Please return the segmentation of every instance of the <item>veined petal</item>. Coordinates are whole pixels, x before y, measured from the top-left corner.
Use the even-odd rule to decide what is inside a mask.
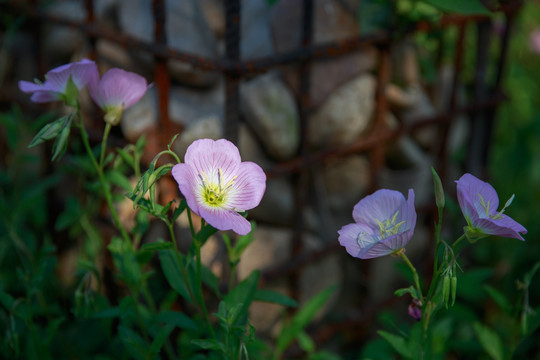
[[[252,162],[242,162],[240,165],[237,173],[237,177],[232,184],[228,200],[227,201],[227,205],[242,211],[251,209],[258,206],[264,194],[266,187],[266,175],[260,166]]]
[[[378,221],[383,221],[394,215],[396,211],[400,210],[405,202],[405,198],[401,192],[387,189],[381,189],[372,194],[367,196],[354,206],[353,211],[353,218],[358,223],[364,223],[377,228]]]
[[[221,168],[223,178],[219,179],[225,184],[229,183],[237,174],[241,161],[239,152],[235,145],[225,139],[221,139],[216,141],[209,139],[201,139],[192,143],[188,148],[185,155],[185,163],[193,167],[198,174],[204,173],[211,181],[215,180],[217,182],[218,173]]]
[[[246,220],[243,216],[234,211],[220,208],[211,208],[199,207],[200,211],[199,215],[207,221],[211,225],[215,228],[222,231],[231,230],[240,235],[244,235],[248,234],[251,230],[251,226],[250,222]]]
[[[481,218],[487,217],[497,211],[499,204],[499,198],[494,188],[488,183],[482,181],[469,173],[465,173],[457,182],[457,186],[458,200],[465,216],[473,217],[473,211]]]
[[[401,213],[397,216],[401,219],[398,221],[405,221],[402,228],[400,228],[401,231],[405,231],[410,229],[414,230],[416,224],[417,216],[414,204],[415,198],[414,190],[409,188],[407,201],[402,204],[400,212]]]
[[[55,92],[43,91],[37,91],[32,94],[31,98],[30,98],[32,102],[39,103],[44,103],[59,100],[60,98],[60,94]]]
[[[96,85],[95,81],[90,81],[90,92],[93,99],[102,109],[111,106],[124,106],[126,109],[136,103],[145,93],[148,88],[147,82],[145,78],[135,73],[125,71],[116,67],[107,71]]]
[[[87,59],[82,60],[72,64],[71,71],[71,78],[78,90],[80,90],[89,84],[96,81],[99,77],[97,66],[95,62]]]
[[[526,234],[527,230],[520,224],[511,218],[503,214],[502,217],[497,219],[480,219],[472,225],[476,228],[480,229],[484,233],[489,235],[493,235],[518,239],[524,241],[526,240],[519,233]]]
[[[190,209],[198,215],[201,215],[199,209],[199,202],[198,195],[200,185],[196,176],[193,171],[188,165],[184,164],[176,164],[171,171],[173,177],[178,184],[181,192],[183,194]]]
[[[51,85],[46,83],[44,84],[37,84],[32,82],[26,81],[19,81],[19,86],[20,90],[26,93],[31,93],[41,91],[56,91],[50,86]]]
[[[344,246],[349,254],[354,257],[359,257],[358,255],[365,249],[370,247],[374,245],[378,240],[372,229],[368,226],[363,224],[353,223],[343,226],[338,232],[339,236],[338,238],[340,245]]]

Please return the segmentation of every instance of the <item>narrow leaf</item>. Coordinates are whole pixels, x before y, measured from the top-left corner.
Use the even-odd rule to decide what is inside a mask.
[[[482,346],[486,352],[492,359],[497,360],[503,360],[504,358],[503,344],[499,336],[493,331],[487,327],[477,322],[473,325],[476,334]]]
[[[247,313],[248,309],[254,298],[259,278],[259,271],[254,271],[249,277],[244,280],[240,283],[227,294],[224,299],[227,308],[229,309],[233,308],[237,304],[242,304],[242,308],[238,315],[235,319],[232,319],[232,324],[237,323],[240,319],[244,318]]]
[[[173,324],[167,324],[159,330],[159,331],[155,337],[150,347],[150,352],[154,354],[158,354],[161,349],[164,343],[175,327],[175,325]]]
[[[314,296],[309,302],[302,306],[298,313],[294,316],[289,325],[284,328],[277,339],[276,347],[278,354],[281,354],[310,322],[320,308],[324,305],[335,290],[335,285]]]
[[[256,301],[258,301],[278,304],[289,307],[296,307],[299,305],[296,301],[285,295],[275,291],[264,289],[258,289],[255,294],[254,299]]]
[[[192,301],[186,284],[184,280],[180,266],[179,261],[181,261],[175,254],[173,250],[169,249],[170,250],[163,250],[159,252],[159,257],[162,268],[165,276],[170,286],[179,294],[185,299],[191,303]]]
[[[408,346],[406,341],[403,337],[381,330],[376,332],[389,343],[399,354],[408,359],[412,358],[411,357],[411,353]]]

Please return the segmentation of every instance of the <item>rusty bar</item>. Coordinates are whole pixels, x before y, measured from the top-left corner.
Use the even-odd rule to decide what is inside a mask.
[[[227,139],[236,144],[238,143],[238,138],[240,94],[239,95],[240,74],[229,71],[225,73],[225,113],[224,134]],[[225,17],[226,26],[225,33],[226,61],[233,63],[240,61],[241,12],[240,11],[240,0],[226,0]]]
[[[454,55],[453,74],[452,84],[449,104],[447,112],[456,107],[457,94],[460,78],[459,79],[462,66],[464,54],[464,46],[467,23],[462,23],[458,25],[458,37],[456,43]],[[449,122],[442,125],[439,132],[439,143],[440,145],[438,150],[439,174],[442,180],[446,179],[447,157],[447,151],[448,135],[450,130],[451,122]]]
[[[372,134],[361,138],[347,145],[331,149],[326,149],[310,154],[309,158],[297,157],[279,164],[270,169],[266,169],[266,173],[269,178],[277,177],[296,172],[312,164],[336,157],[368,151],[375,147],[378,142],[388,142],[404,134],[408,134],[425,126],[437,124],[443,125],[449,123],[457,114],[466,113],[474,110],[494,107],[509,98],[500,93],[482,102],[476,102],[469,105],[456,108],[442,114],[438,114],[431,117],[420,118],[409,125],[405,125],[395,130],[388,131],[380,134]]]
[[[381,31],[371,34],[357,36],[334,42],[315,45],[269,56],[245,61],[233,61],[227,58],[219,60],[211,59],[189,53],[168,48],[165,44],[155,44],[137,39],[125,34],[120,34],[114,30],[100,27],[95,24],[80,23],[51,14],[45,13],[38,8],[21,5],[12,1],[7,4],[16,12],[22,13],[34,19],[40,19],[79,29],[87,34],[114,42],[126,48],[138,48],[142,50],[161,57],[183,61],[199,69],[236,73],[237,75],[256,74],[278,66],[290,64],[309,59],[324,59],[338,57],[345,54],[360,50],[367,45],[382,45],[389,41],[391,37],[390,31]],[[411,33],[430,30],[435,28],[451,26],[457,24],[471,22],[486,17],[470,16],[445,16],[441,21],[441,25],[430,25],[426,27],[417,27],[407,30]]]
[[[487,149],[488,137],[487,129],[491,120],[487,116],[489,111],[477,110],[471,113],[471,135],[469,138],[467,163],[466,170],[469,172],[478,176],[484,176],[484,170],[486,154],[483,152]],[[486,75],[490,51],[492,27],[490,21],[482,21],[477,24],[477,44],[476,61],[474,79],[474,91],[473,95],[475,101],[484,101],[488,95],[488,88],[486,80]]]
[[[388,108],[386,93],[386,88],[390,79],[391,67],[391,62],[389,48],[389,44],[379,48],[379,65],[377,75],[377,83],[375,93],[375,100],[374,121],[372,133],[382,141],[375,143],[369,154],[370,158],[370,191],[376,190],[378,184],[377,175],[384,164],[386,143],[384,139],[389,138],[384,134],[389,134],[386,123],[386,119]]]
[[[170,87],[170,81],[167,66],[167,58],[159,55],[155,54],[154,58],[155,64],[154,80],[157,88],[158,110],[160,121],[160,128],[167,130],[173,128],[169,117],[169,111],[168,107]],[[152,0],[152,5],[154,20],[154,42],[167,47],[165,4],[164,0]]]
[[[518,8],[513,11],[509,11],[506,15],[506,24],[501,41],[499,57],[497,68],[496,78],[493,87],[493,95],[498,96],[501,92],[501,84],[507,65],[508,50],[512,28],[515,20],[516,12],[519,8]],[[493,134],[493,128],[495,116],[497,108],[495,105],[489,112],[488,110],[486,117],[490,120],[487,124],[485,131],[486,141],[483,151],[483,160],[484,164],[487,164],[489,159],[489,151]]]
[[[92,0],[86,0],[85,2],[86,14],[86,24],[90,25],[94,23],[95,22],[94,1]],[[91,34],[87,34],[88,36],[90,46],[89,57],[92,59],[96,60],[97,56],[96,51],[96,36],[95,36]]]
[[[304,222],[304,216],[309,196],[310,187],[309,170],[305,168],[293,177],[295,189],[295,218],[290,258],[295,259],[303,252]],[[309,154],[307,146],[307,132],[310,103],[311,61],[308,59],[301,61],[298,65],[299,87],[299,100],[298,98],[300,117],[300,142],[298,152],[299,156],[303,158],[309,158]],[[301,43],[300,47],[305,48],[311,45],[313,38],[313,4],[312,0],[303,0],[302,3]],[[300,294],[299,291],[299,282],[300,276],[299,269],[295,269],[288,278],[289,291],[292,297],[298,299]]]

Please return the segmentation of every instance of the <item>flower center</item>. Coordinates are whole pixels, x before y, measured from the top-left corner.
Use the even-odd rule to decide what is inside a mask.
[[[210,180],[207,175],[203,172],[200,173],[199,176],[201,183],[202,188],[201,195],[203,201],[207,206],[214,207],[218,207],[222,208],[226,204],[229,192],[237,177],[236,175],[229,181],[225,184],[222,183],[223,175],[220,167],[217,174],[217,182]]]
[[[399,214],[399,211],[396,211],[392,218],[388,219],[383,222],[380,221],[376,219],[377,223],[379,227],[379,232],[382,239],[384,239],[390,236],[394,235],[398,233],[400,228],[405,222],[406,221],[403,221],[396,223],[398,214]]]
[[[490,212],[490,200],[486,203],[481,194],[478,194],[478,195],[480,199],[480,203],[484,210],[487,217],[494,220],[501,218],[503,215],[505,210],[509,207],[513,200],[515,196],[515,194],[513,194],[505,204],[502,210],[493,214],[493,213]]]

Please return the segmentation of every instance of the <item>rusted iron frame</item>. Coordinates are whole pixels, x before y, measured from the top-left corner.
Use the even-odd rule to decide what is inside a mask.
[[[224,137],[236,144],[238,143],[238,135],[240,111],[240,83],[242,74],[225,68],[224,74],[225,80],[225,109]],[[238,63],[240,59],[241,16],[240,4],[240,0],[225,0],[225,61],[229,63]]]
[[[168,107],[169,103],[170,81],[169,73],[167,67],[167,57],[160,54],[154,54],[154,60],[155,64],[154,71],[154,81],[157,91],[157,95],[160,130],[167,132],[173,128],[169,115],[169,111]],[[165,8],[165,4],[164,0],[152,0],[152,6],[154,25],[154,42],[162,46],[167,46],[166,20]]]
[[[466,171],[479,176],[484,177],[485,154],[484,153],[488,141],[486,129],[488,126],[487,122],[492,121],[487,116],[489,111],[485,109],[472,111],[470,120],[471,126],[471,135],[468,140],[468,154],[466,166]],[[475,68],[473,86],[473,98],[477,101],[483,101],[488,97],[487,68],[489,63],[489,59],[491,43],[492,26],[491,21],[482,21],[477,23],[477,34],[476,41],[477,47]]]
[[[185,52],[172,49],[163,44],[156,44],[141,40],[125,34],[120,34],[112,29],[104,28],[95,23],[89,24],[67,19],[63,17],[46,13],[37,6],[29,7],[11,1],[6,4],[16,12],[34,19],[39,19],[78,29],[96,38],[102,38],[118,44],[123,47],[139,49],[160,57],[182,61],[202,70],[211,70],[246,75],[260,73],[279,66],[295,63],[304,60],[311,60],[332,58],[360,50],[368,45],[381,45],[387,43],[391,40],[392,31],[381,31],[377,33],[357,36],[333,42],[303,47],[287,52],[278,53],[274,55],[247,60],[232,61],[226,58],[220,59],[211,59]],[[407,30],[407,34],[418,32],[424,32],[463,23],[473,22],[488,18],[487,16],[461,16],[444,16],[438,24],[420,22]]]
[[[390,50],[388,45],[384,45],[379,48],[379,65],[377,73],[377,80],[375,92],[375,106],[373,127],[371,133],[374,137],[382,136],[388,129],[386,121],[388,110],[386,91],[387,86],[390,80],[391,70],[391,65]],[[373,191],[377,188],[378,183],[377,178],[380,170],[384,164],[385,156],[386,142],[382,141],[373,144],[369,154],[370,160],[370,190]]]
[[[468,23],[461,23],[457,25],[458,29],[458,35],[455,46],[453,68],[453,74],[450,97],[450,101],[447,110],[448,112],[455,108],[457,100],[457,93],[459,85],[465,50],[465,46],[466,30]],[[438,172],[442,180],[445,181],[447,169],[447,150],[448,136],[450,132],[451,123],[450,121],[442,124],[439,130],[439,135],[438,137],[440,141],[437,153],[439,168]]]
[[[508,55],[508,50],[512,28],[514,24],[516,13],[516,11],[510,11],[506,13],[506,24],[501,41],[500,50],[498,60],[496,78],[493,87],[492,93],[496,96],[501,95],[501,84],[504,73],[506,71]],[[498,104],[487,111],[486,118],[489,120],[486,125],[485,132],[486,143],[484,144],[483,155],[483,159],[484,164],[487,164],[489,155],[489,150],[491,146],[493,135],[493,127],[495,120],[495,116],[498,106]]]
[[[467,113],[477,109],[490,108],[495,106],[508,99],[504,94],[499,93],[482,102],[477,102],[464,106],[458,107],[444,113],[429,117],[420,118],[409,125],[402,125],[398,129],[388,130],[386,132],[378,134],[370,134],[351,143],[340,147],[329,149],[324,149],[310,154],[309,158],[297,157],[279,164],[270,169],[266,169],[266,173],[269,178],[279,177],[288,174],[296,172],[314,163],[317,163],[337,157],[368,151],[374,147],[378,142],[382,142],[386,143],[403,135],[411,133],[426,126],[448,123],[455,116],[462,113]]]
[[[292,239],[292,245],[289,256],[291,258],[296,258],[302,253],[304,248],[303,240],[305,235],[304,216],[308,201],[311,186],[310,175],[311,168],[308,166],[297,173],[293,175],[294,191],[294,223]],[[298,100],[300,120],[300,138],[299,147],[297,151],[298,156],[305,158],[309,158],[308,141],[308,119],[311,106],[310,92],[311,80],[311,59],[303,59],[298,63],[299,91]],[[313,23],[314,9],[312,0],[302,0],[301,42],[300,48],[307,48],[313,43]],[[292,297],[298,299],[299,295],[300,268],[295,268],[290,274],[288,278],[288,283],[289,291]]]

